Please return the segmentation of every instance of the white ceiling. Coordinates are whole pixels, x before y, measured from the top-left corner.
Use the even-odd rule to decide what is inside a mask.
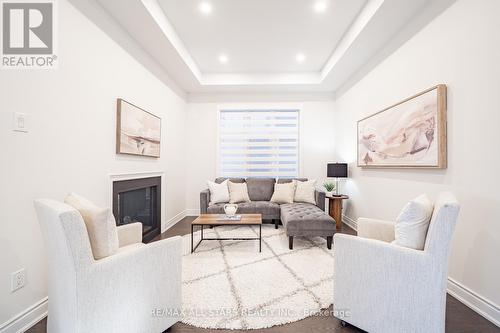
[[[69,0],[79,9],[163,81],[195,100],[212,98],[207,96],[218,94],[300,93],[331,94],[350,85],[365,74],[456,0],[327,0],[326,10],[320,14],[315,11],[314,6],[317,0]],[[199,4],[204,1],[209,2],[212,7],[211,15],[205,15],[199,11]],[[301,64],[294,59],[298,53],[304,53],[305,59]],[[221,63],[218,57],[224,53],[228,59],[227,63]]]
[[[317,72],[322,69],[343,35],[366,2],[366,0],[321,0],[328,4],[324,12],[318,13],[313,9],[315,1],[301,0],[211,0],[212,12],[208,15],[202,14],[199,9],[200,0],[160,0],[159,2],[165,14],[201,72],[206,73],[235,73]],[[221,53],[225,54],[229,59],[227,63],[220,63],[218,58]],[[298,53],[304,54],[305,60],[299,64],[295,58]]]

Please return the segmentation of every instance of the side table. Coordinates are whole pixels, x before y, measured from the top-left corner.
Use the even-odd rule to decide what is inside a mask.
[[[335,220],[336,224],[336,229],[341,231],[342,227],[342,216],[343,200],[348,199],[349,199],[349,196],[345,195],[340,195],[338,196],[326,196],[326,197],[329,201],[329,215]]]

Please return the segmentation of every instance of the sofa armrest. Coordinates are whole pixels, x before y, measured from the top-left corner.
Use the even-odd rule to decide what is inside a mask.
[[[374,239],[387,242],[392,242],[395,238],[395,229],[394,231],[395,222],[374,219],[364,218],[358,218],[357,225],[357,233],[359,237]]]
[[[142,223],[138,222],[122,225],[117,227],[117,230],[119,242],[119,247],[123,247],[129,245],[142,242],[142,231],[143,233]]]
[[[207,213],[207,209],[209,205],[210,199],[210,193],[209,189],[207,189],[205,190],[200,192],[200,214],[205,214]]]
[[[326,196],[325,192],[317,190],[315,190],[315,196],[316,206],[322,210],[325,211],[325,204]]]

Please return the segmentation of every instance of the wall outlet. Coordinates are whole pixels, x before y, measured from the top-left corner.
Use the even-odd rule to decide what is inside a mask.
[[[24,287],[26,283],[26,272],[25,268],[23,268],[11,274],[11,292],[13,292],[19,289]]]

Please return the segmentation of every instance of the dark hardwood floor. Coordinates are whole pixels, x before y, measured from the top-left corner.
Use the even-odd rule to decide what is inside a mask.
[[[447,295],[446,322],[446,332],[461,333],[500,333],[500,329],[467,307],[451,296]],[[281,326],[277,326],[266,329],[252,330],[252,332],[259,333],[299,333],[310,332],[319,333],[326,332],[330,333],[345,332],[363,332],[353,327],[342,327],[339,320],[330,315],[309,317],[299,321]],[[178,235],[184,235],[190,233],[190,224],[194,217],[186,217],[168,230],[153,240],[154,241]],[[177,323],[167,332],[172,333],[191,332],[212,333],[237,333],[244,331],[232,330],[220,330],[202,329],[180,323]],[[27,331],[30,333],[46,333],[46,318]],[[356,235],[356,231],[343,224],[343,233]],[[328,314],[332,311],[331,307],[324,312]]]

